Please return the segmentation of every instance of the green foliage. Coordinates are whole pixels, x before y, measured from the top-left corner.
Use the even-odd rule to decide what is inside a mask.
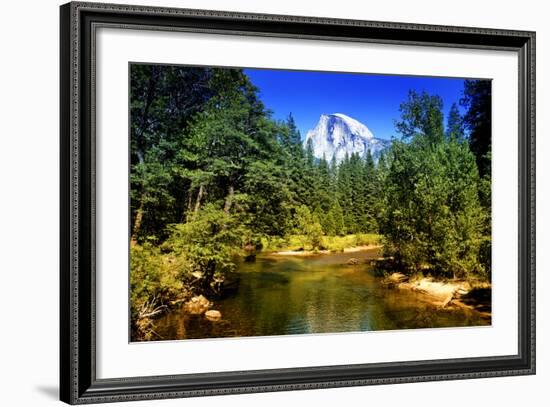
[[[323,240],[323,247],[327,250],[335,252],[341,252],[346,249],[358,247],[363,246],[372,246],[379,245],[381,241],[380,235],[374,234],[370,234],[360,233],[358,234],[353,234],[342,236],[324,236],[322,240]]]
[[[447,129],[446,134],[447,138],[455,140],[460,141],[464,140],[465,135],[464,128],[464,121],[457,107],[456,103],[453,103],[449,112],[447,123]]]
[[[237,217],[217,208],[212,204],[207,204],[190,218],[186,223],[169,226],[170,236],[163,245],[164,250],[168,250],[178,256],[185,256],[188,270],[197,281],[202,289],[217,293],[229,274],[235,271],[234,257],[242,253],[242,247],[249,236],[249,232],[242,224]]]
[[[322,242],[323,230],[318,220],[314,219],[314,217],[307,206],[302,205],[296,208],[295,219],[295,223],[296,227],[295,230],[297,234],[303,235],[304,239],[302,243],[304,248],[320,249]]]
[[[134,233],[139,235],[140,239],[146,236],[152,236],[165,237],[164,231],[157,226],[160,224],[165,225],[173,220],[176,216],[175,199],[170,190],[173,181],[170,167],[152,158],[147,154],[144,161],[134,165],[130,175],[130,183],[139,186],[130,190],[130,194],[131,204],[134,209]],[[141,212],[142,220],[138,225],[135,221],[139,212]]]
[[[373,246],[381,244],[381,236],[376,234],[352,234],[343,236],[321,236],[321,248],[333,252],[341,252],[347,249],[362,246]],[[263,238],[262,241],[264,250],[268,252],[279,251],[315,250],[310,246],[304,245],[304,241],[307,241],[307,236],[303,235],[292,234],[288,235],[284,238],[278,237]]]
[[[180,297],[184,288],[183,281],[188,275],[189,271],[185,256],[177,256],[161,254],[160,249],[156,246],[146,241],[143,245],[135,245],[131,246],[130,255],[130,276],[131,302],[133,309],[139,309],[145,302],[149,298],[156,298],[159,300],[152,305],[158,306],[166,304],[165,300],[174,300]]]
[[[337,202],[332,204],[332,206],[336,212],[338,226],[335,230],[335,234],[346,234],[366,232],[377,232],[378,228],[377,216],[378,208],[377,203],[380,196],[376,194],[379,187],[378,183],[376,166],[370,151],[367,151],[365,158],[363,159],[357,154],[352,154],[351,157],[345,157],[338,167],[334,182],[336,186],[337,196]],[[343,227],[340,227],[340,213],[342,211]]]
[[[272,161],[266,160],[251,163],[245,176],[244,189],[248,198],[248,213],[251,219],[248,225],[256,234],[265,235],[277,235],[282,236],[291,228],[290,203],[291,195],[285,175],[283,167]]]
[[[185,255],[175,256],[171,254],[162,254],[158,246],[145,241],[142,245],[132,245],[130,251],[130,303],[132,327],[132,338],[137,339],[152,339],[153,335],[152,325],[149,320],[167,308],[174,302],[187,298],[189,294],[186,282],[189,278],[189,270]]]
[[[475,158],[466,142],[457,137],[442,137],[442,115],[434,112],[437,105],[432,97],[424,95],[420,98],[414,96],[401,107],[404,119],[397,128],[404,131],[408,142],[394,141],[391,151],[391,165],[386,180],[386,216],[381,230],[387,241],[388,249],[405,268],[413,272],[429,269],[438,274],[451,277],[487,276],[490,271],[490,265],[482,254],[483,247],[489,238],[486,234],[489,219],[480,202],[478,191],[480,180]],[[419,125],[419,118],[428,118],[429,125]],[[421,132],[410,132],[410,128],[423,128]],[[435,118],[439,118],[441,123],[434,123]]]
[[[438,96],[429,94],[425,92],[418,94],[416,91],[410,90],[407,101],[401,104],[400,109],[402,120],[396,124],[397,131],[407,140],[413,139],[422,140],[427,143],[436,143],[441,142],[444,135],[443,126],[443,115],[442,111],[443,105],[442,99]]]
[[[184,211],[187,198],[188,183],[178,180],[175,158],[181,147],[180,137],[182,128],[187,126],[193,115],[202,110],[214,93],[209,84],[212,78],[212,69],[156,65],[130,64],[130,132],[131,200],[132,240],[141,242],[148,236],[153,235],[162,239],[166,237],[164,229],[166,224],[179,221]]]
[[[342,208],[337,200],[335,200],[328,213],[328,216],[330,216],[332,223],[332,230],[327,231],[327,234],[332,235],[343,235],[345,232],[344,217]]]

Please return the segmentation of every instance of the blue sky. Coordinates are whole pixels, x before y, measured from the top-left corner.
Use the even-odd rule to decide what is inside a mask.
[[[315,127],[321,114],[343,113],[365,124],[376,137],[387,139],[397,135],[394,126],[394,121],[399,118],[399,104],[405,100],[410,89],[420,91],[424,90],[431,94],[437,94],[442,97],[444,104],[444,113],[447,114],[453,102],[458,102],[462,95],[464,79],[361,74],[253,69],[244,69],[245,72],[259,89],[261,99],[276,119],[284,119],[292,112],[303,139],[308,130]]]

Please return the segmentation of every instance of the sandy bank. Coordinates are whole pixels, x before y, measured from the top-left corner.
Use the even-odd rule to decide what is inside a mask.
[[[307,250],[289,250],[285,251],[281,251],[269,253],[273,255],[288,256],[312,256],[325,254],[336,253],[329,250],[319,250],[315,251]],[[365,245],[363,246],[359,246],[346,248],[342,251],[345,253],[350,253],[368,250],[381,248],[381,245]]]
[[[344,249],[344,253],[349,253],[362,251],[381,248],[384,246],[380,245],[362,245],[364,246],[359,246],[347,248]]]

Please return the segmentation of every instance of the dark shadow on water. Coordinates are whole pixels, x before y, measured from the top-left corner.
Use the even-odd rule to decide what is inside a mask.
[[[59,400],[59,391],[58,386],[52,386],[40,385],[36,387],[36,390],[51,399],[58,400]]]
[[[491,289],[487,288],[475,288],[466,295],[461,298],[461,300],[464,304],[469,305],[474,307],[474,309],[480,312],[491,312]]]

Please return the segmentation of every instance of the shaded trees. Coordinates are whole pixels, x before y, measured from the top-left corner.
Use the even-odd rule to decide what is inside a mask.
[[[212,75],[212,69],[156,65],[132,64],[130,68],[130,151],[132,240],[135,241],[145,236],[163,236],[165,225],[171,222],[179,221],[185,206],[186,185],[182,185],[176,182],[173,176],[174,166],[174,158],[180,148],[179,139],[181,128],[185,127],[193,115],[202,109],[214,93],[208,85]]]
[[[481,203],[485,209],[486,220],[484,230],[484,236],[491,236],[491,141],[491,126],[492,86],[491,81],[486,81],[466,80],[464,86],[464,96],[459,103],[467,109],[464,119],[465,128],[469,131],[469,143],[471,151],[474,153],[479,171],[480,179],[478,190]],[[481,250],[484,263],[490,264],[491,258],[491,243],[490,239],[486,239]]]
[[[490,157],[491,141],[491,107],[492,103],[491,90],[491,82],[486,80],[481,81],[477,80],[466,80],[464,84],[464,96],[460,101],[461,105],[465,107],[467,111],[464,117],[464,123],[466,128],[469,132],[469,141],[470,147],[476,158],[481,178],[491,173],[490,167],[491,163]]]

